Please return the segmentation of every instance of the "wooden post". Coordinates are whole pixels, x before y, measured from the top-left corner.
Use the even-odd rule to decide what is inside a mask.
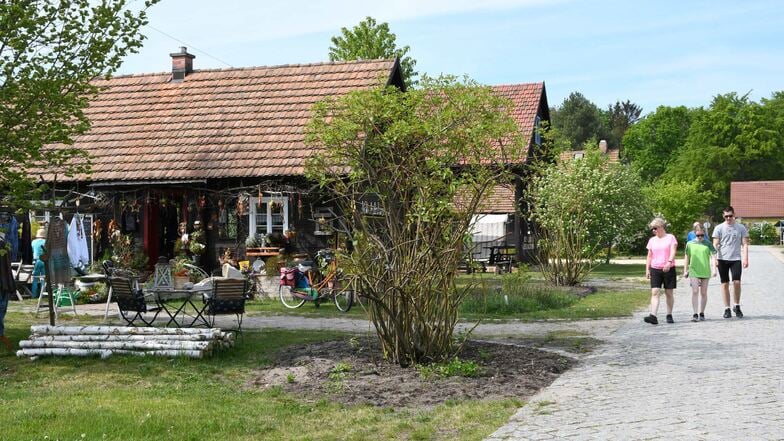
[[[44,246],[44,252],[41,257],[44,264],[45,278],[46,283],[42,289],[47,289],[48,298],[49,322],[51,326],[55,326],[55,315],[53,297],[53,293],[49,269],[49,244],[47,241]],[[52,186],[51,200],[53,208],[56,204],[56,199],[55,192],[57,175],[55,174]],[[47,234],[49,230],[49,226],[47,224]],[[42,291],[39,295],[43,295]]]

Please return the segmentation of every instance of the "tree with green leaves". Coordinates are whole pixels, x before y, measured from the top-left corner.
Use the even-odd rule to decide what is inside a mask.
[[[694,111],[687,139],[676,160],[669,165],[665,174],[668,179],[701,183],[701,191],[712,196],[709,210],[716,211],[728,204],[731,181],[777,180],[784,179],[784,106],[784,92],[775,92],[770,99],[762,99],[759,103],[751,101],[748,96],[732,93],[716,96],[708,108]]]
[[[558,108],[551,109],[551,118],[553,127],[557,129],[564,137],[570,141],[572,149],[580,149],[589,139],[604,139],[605,130],[602,111],[592,102],[579,92],[572,92],[563,102]]]
[[[642,179],[647,182],[651,182],[663,174],[669,165],[676,160],[680,151],[686,143],[694,111],[682,106],[676,107],[660,106],[652,113],[646,116],[627,130],[623,138],[624,156],[640,174]]]
[[[138,31],[146,22],[145,10],[159,0],[146,0],[140,11],[132,12],[126,0],[0,1],[0,137],[3,147],[0,151],[0,192],[8,203],[18,205],[30,199],[32,191],[38,188],[37,177],[29,175],[30,171],[46,167],[47,171],[68,175],[88,171],[88,159],[85,152],[72,146],[74,136],[85,133],[91,126],[83,111],[98,89],[90,80],[110,75],[118,69],[125,55],[139,50],[143,37]],[[59,148],[44,148],[52,144],[60,144]]]
[[[711,202],[714,198],[712,194],[703,190],[700,182],[696,181],[686,182],[661,178],[651,185],[644,187],[643,192],[653,212],[657,215],[661,215],[669,224],[667,230],[679,237],[686,234],[691,228],[693,222],[703,218]]]
[[[371,17],[367,18],[351,29],[343,27],[340,35],[331,38],[332,45],[329,49],[329,57],[331,61],[342,61],[399,58],[403,76],[407,86],[415,85],[417,73],[413,70],[417,61],[407,55],[410,50],[409,46],[398,47],[396,41],[396,35],[391,32],[387,23],[377,24],[376,20]]]
[[[613,105],[608,105],[608,109],[605,113],[607,120],[606,124],[607,130],[607,140],[611,148],[622,148],[622,141],[625,134],[628,129],[639,121],[642,112],[642,108],[629,100],[622,102],[618,101]]]
[[[459,306],[466,292],[456,287],[455,281],[466,238],[470,238],[472,218],[485,194],[498,182],[510,182],[512,175],[508,165],[519,164],[525,157],[525,142],[510,114],[512,103],[472,81],[459,81],[452,77],[431,78],[423,77],[419,88],[405,92],[391,87],[352,92],[341,98],[320,103],[314,107],[314,116],[308,127],[307,142],[322,149],[307,165],[307,176],[319,183],[342,215],[340,219],[353,238],[353,252],[340,255],[341,267],[351,276],[354,288],[366,299],[369,315],[381,343],[384,356],[401,365],[447,360],[456,354],[454,332]]]
[[[640,190],[642,186],[638,175],[627,165],[609,162],[607,157],[594,149],[585,158],[559,162],[547,168],[531,182],[530,203],[533,208],[531,216],[539,227],[541,235],[538,245],[541,252],[540,263],[547,280],[557,285],[574,285],[580,283],[588,273],[601,253],[616,244],[633,241],[643,230],[650,214]]]

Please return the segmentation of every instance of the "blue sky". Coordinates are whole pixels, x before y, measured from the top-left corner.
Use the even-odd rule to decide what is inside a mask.
[[[784,88],[784,1],[677,1],[459,0],[373,2],[366,0],[325,1],[293,0],[282,2],[239,0],[163,0],[149,11],[150,23],[143,32],[148,38],[141,52],[127,58],[119,73],[161,72],[170,69],[169,54],[185,44],[195,56],[195,69],[305,63],[327,61],[331,36],[338,34],[341,27],[351,27],[368,15],[389,23],[400,45],[409,45],[419,72],[466,75],[486,85],[545,81],[551,106],[560,104],[571,91],[579,91],[602,108],[617,100],[631,100],[642,106],[645,114],[660,105],[707,106],[714,95],[733,91],[750,94],[756,100]]]

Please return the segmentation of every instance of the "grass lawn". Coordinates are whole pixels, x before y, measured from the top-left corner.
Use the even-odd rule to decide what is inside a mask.
[[[457,281],[458,289],[472,284],[471,292],[461,308],[460,319],[472,321],[480,319],[522,319],[526,320],[549,319],[574,319],[630,316],[637,310],[647,304],[649,293],[644,287],[644,283],[640,282],[640,290],[632,289],[617,290],[604,288],[586,297],[567,302],[560,301],[564,291],[557,288],[536,289],[532,300],[530,290],[515,294],[508,294],[505,299],[501,290],[503,277],[492,273],[459,274]],[[360,305],[356,305],[347,313],[339,312],[331,302],[324,303],[318,308],[311,302],[306,302],[302,307],[292,310],[283,306],[277,297],[269,299],[257,300],[248,303],[246,308],[249,314],[264,315],[295,315],[308,317],[351,318],[360,319],[365,318],[365,313]],[[599,264],[592,272],[589,278],[616,280],[631,278],[644,279],[644,264]],[[542,287],[543,279],[539,272],[531,271],[531,285]]]
[[[502,425],[522,403],[514,399],[452,402],[426,409],[399,410],[366,406],[346,406],[327,401],[307,402],[276,389],[264,390],[247,386],[257,368],[269,364],[272,354],[288,345],[337,338],[339,334],[328,332],[247,330],[235,347],[206,360],[125,357],[118,356],[105,360],[94,358],[42,358],[33,362],[0,353],[0,390],[2,439],[217,440],[303,439],[308,440],[424,439],[481,440]],[[24,314],[10,313],[6,321],[7,334],[15,343],[29,335],[29,327]]]
[[[571,297],[567,290],[542,285],[541,273],[532,270],[530,281],[524,284],[529,287],[515,288],[513,292],[503,293],[503,276],[487,273],[478,273],[470,275],[460,275],[457,282],[458,287],[473,286],[461,310],[461,318],[468,320],[489,319],[512,319],[531,320],[554,319],[578,319],[612,317],[628,317],[648,303],[650,295],[643,282],[645,271],[645,264],[600,264],[590,273],[589,278],[612,280],[631,278],[641,278],[640,289],[621,289],[599,288],[597,292],[588,295],[582,298],[563,301],[565,297]]]
[[[602,263],[593,268],[588,278],[618,279],[623,278],[636,278],[645,279],[645,264],[608,264]]]

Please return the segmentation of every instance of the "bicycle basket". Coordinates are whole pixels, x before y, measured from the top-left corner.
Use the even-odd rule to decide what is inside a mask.
[[[292,268],[280,267],[280,286],[287,286],[294,287],[296,284],[296,274],[298,271],[296,267]]]

